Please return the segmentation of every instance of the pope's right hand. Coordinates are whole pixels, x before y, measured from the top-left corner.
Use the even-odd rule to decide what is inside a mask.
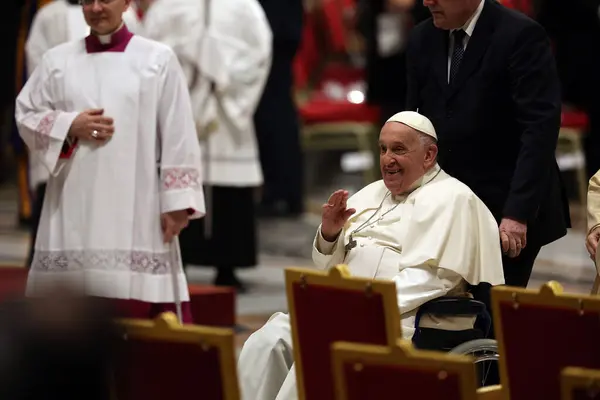
[[[586,247],[590,256],[591,259],[595,261],[596,259],[596,253],[599,241],[600,241],[600,226],[595,228],[588,234],[588,235],[586,239]]]
[[[104,142],[110,139],[114,133],[113,119],[109,117],[104,116],[104,109],[91,109],[82,112],[74,119],[69,130],[68,135],[81,140],[96,141]]]
[[[331,195],[327,203],[322,206],[322,213],[321,234],[326,241],[333,242],[337,239],[345,224],[348,220],[356,211],[354,208],[347,209],[347,202],[349,194],[348,191],[342,190],[338,190]]]

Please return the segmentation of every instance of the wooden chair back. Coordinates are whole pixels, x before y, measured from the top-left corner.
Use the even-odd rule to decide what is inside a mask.
[[[331,345],[337,341],[344,341],[383,345],[393,345],[400,336],[400,323],[395,284],[390,281],[374,281],[367,279],[350,277],[347,266],[337,266],[327,272],[311,269],[286,268],[286,288],[292,332],[299,400],[330,400],[335,398],[331,364]]]

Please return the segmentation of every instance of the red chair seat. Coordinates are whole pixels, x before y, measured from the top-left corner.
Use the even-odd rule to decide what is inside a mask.
[[[345,122],[368,123],[378,123],[379,119],[379,108],[363,103],[357,104],[344,101],[339,101],[322,98],[314,98],[299,108],[299,113],[305,125],[321,123],[340,123]]]
[[[190,301],[194,324],[199,325],[210,326],[231,327],[235,325],[235,314],[236,294],[234,289],[225,287],[220,287],[205,285],[189,285]]]
[[[586,129],[589,124],[589,120],[587,114],[583,112],[575,110],[563,110],[561,117],[561,127],[567,128],[582,129]]]

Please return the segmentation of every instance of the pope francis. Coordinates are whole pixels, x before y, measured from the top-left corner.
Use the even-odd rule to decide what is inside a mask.
[[[318,268],[329,268],[341,263],[347,264],[352,274],[361,277],[393,280],[396,285],[404,339],[412,338],[414,331],[414,319],[418,308],[427,301],[446,295],[459,295],[466,291],[467,284],[476,285],[483,282],[495,285],[504,283],[498,227],[492,215],[483,203],[467,186],[446,174],[437,164],[437,136],[431,122],[419,113],[405,111],[395,115],[388,120],[380,132],[380,166],[383,179],[367,186],[348,199],[348,192],[343,190],[336,191],[323,206],[322,221],[313,243],[313,260]],[[297,398],[293,365],[292,341],[288,314],[278,313],[248,339],[241,352],[238,366],[243,398],[255,400],[285,400]],[[473,328],[473,318],[454,318],[436,319],[432,316],[422,319],[421,326],[434,324],[436,329],[459,330]]]

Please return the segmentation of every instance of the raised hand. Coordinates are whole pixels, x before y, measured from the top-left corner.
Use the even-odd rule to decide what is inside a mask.
[[[113,119],[109,117],[104,116],[104,109],[90,109],[82,112],[74,119],[69,130],[68,135],[73,138],[77,138],[81,140],[96,141],[104,142],[110,139],[114,133]]]
[[[349,194],[347,190],[338,190],[331,195],[327,203],[322,206],[322,213],[321,234],[325,240],[332,242],[336,240],[348,219],[357,211],[354,209],[347,209],[347,202]]]

